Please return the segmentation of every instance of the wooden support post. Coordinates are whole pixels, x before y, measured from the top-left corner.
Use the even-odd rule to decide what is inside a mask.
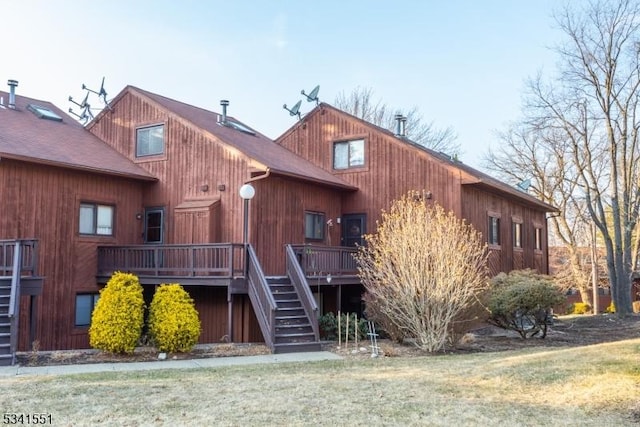
[[[228,292],[228,328],[227,332],[228,338],[228,342],[233,342],[233,300],[234,298],[232,293],[231,295],[231,290],[229,287]]]

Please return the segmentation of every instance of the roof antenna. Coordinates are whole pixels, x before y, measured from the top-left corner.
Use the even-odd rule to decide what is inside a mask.
[[[80,121],[85,125],[90,120],[94,120],[94,115],[91,110],[93,109],[88,102],[88,98],[91,93],[96,94],[103,102],[107,108],[111,111],[111,107],[106,97],[107,93],[104,87],[105,77],[103,77],[100,88],[98,91],[93,90],[89,88],[84,84],[82,84],[82,90],[86,90],[85,96],[82,102],[78,102],[71,96],[68,97],[68,101],[72,103],[81,109],[80,114],[76,113],[69,107],[69,113],[76,117]],[[101,108],[93,108],[97,110]]]
[[[108,105],[107,98],[106,100],[107,93],[104,88],[104,85],[105,77],[103,77],[99,91],[95,91],[89,88],[84,84],[82,84],[82,89],[92,93],[96,94],[103,99],[103,102]]]
[[[306,97],[308,102],[310,102],[315,101],[317,106],[319,104],[318,91],[319,93],[320,86],[318,85],[308,94],[307,95],[303,89],[300,93]]]
[[[282,107],[289,112],[291,117],[296,115],[298,116],[298,120],[301,120],[300,106],[302,101],[300,99],[290,110],[285,103]]]

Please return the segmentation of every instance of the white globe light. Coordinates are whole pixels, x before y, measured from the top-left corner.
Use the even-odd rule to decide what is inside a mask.
[[[245,184],[240,188],[239,193],[241,198],[245,200],[249,200],[253,198],[255,194],[255,190],[253,186],[250,184]]]

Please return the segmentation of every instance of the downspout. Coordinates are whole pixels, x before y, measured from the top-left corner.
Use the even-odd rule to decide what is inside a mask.
[[[233,327],[234,329],[233,320],[233,294],[231,293],[231,289],[229,286],[228,291],[228,328],[227,332],[228,338],[228,342],[233,342]],[[271,172],[269,167],[265,173],[255,177],[251,178],[243,183],[245,184],[250,183],[264,179],[268,178]],[[224,108],[225,112],[225,119],[226,117],[226,108]]]

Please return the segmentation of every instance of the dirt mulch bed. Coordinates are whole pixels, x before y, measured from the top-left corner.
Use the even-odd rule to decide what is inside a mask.
[[[488,325],[475,330],[467,334],[454,346],[447,349],[444,353],[461,353],[503,351],[535,347],[574,347],[629,339],[640,338],[640,315],[636,315],[620,318],[614,315],[583,316],[564,316],[557,319],[549,328],[546,339],[534,338],[524,340],[515,332],[507,331]],[[140,347],[131,355],[112,354],[94,350],[75,350],[44,352],[24,352],[18,354],[18,361],[21,366],[34,366],[95,363],[154,361],[159,359],[159,352],[153,347]],[[190,359],[269,354],[268,348],[262,344],[223,344],[199,345],[189,353],[173,353],[165,355],[167,359]],[[350,343],[324,342],[321,349],[336,353],[347,358],[371,358],[372,351],[369,341],[359,341],[357,347],[352,340]],[[380,356],[393,357],[410,357],[425,356],[424,352],[409,344],[400,344],[385,340],[379,340]]]

